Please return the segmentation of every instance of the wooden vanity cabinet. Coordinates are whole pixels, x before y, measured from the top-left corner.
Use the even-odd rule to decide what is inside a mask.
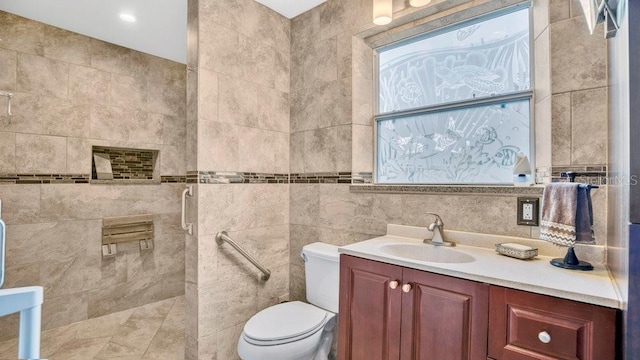
[[[614,360],[616,356],[615,342],[617,310],[583,303],[494,286],[490,287],[489,338],[489,358],[499,360],[555,359],[606,360]]]
[[[340,261],[340,291],[338,360],[415,360],[419,359],[458,360],[474,360],[486,358],[487,349],[488,310],[489,285],[425,272],[350,256],[342,254]]]

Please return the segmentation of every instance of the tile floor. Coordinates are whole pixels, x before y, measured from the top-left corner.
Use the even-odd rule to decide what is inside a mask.
[[[108,359],[131,360],[165,360],[184,359],[184,312],[185,304],[184,295],[120,312],[68,325],[63,327],[47,330],[42,333],[41,348],[41,357],[51,360],[61,359],[68,360],[103,360]],[[17,340],[0,341],[0,360],[15,360],[17,356]]]

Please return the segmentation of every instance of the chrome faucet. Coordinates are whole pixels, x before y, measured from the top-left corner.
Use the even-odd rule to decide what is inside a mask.
[[[432,239],[424,239],[423,243],[436,246],[451,246],[449,247],[455,246],[455,243],[444,240],[444,224],[441,218],[438,214],[428,212],[426,215],[432,215],[436,217],[435,221],[428,226],[428,230],[433,233]]]

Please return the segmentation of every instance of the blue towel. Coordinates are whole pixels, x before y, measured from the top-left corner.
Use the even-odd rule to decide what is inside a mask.
[[[542,202],[542,215],[540,233],[540,238],[560,246],[573,247],[575,243],[590,244],[594,244],[595,240],[593,230],[593,215],[589,184],[567,183],[552,183],[545,186]]]

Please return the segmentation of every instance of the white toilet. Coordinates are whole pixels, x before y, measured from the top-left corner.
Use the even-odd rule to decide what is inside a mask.
[[[297,301],[289,302],[275,305],[261,311],[255,315],[246,323],[238,344],[238,353],[242,360],[327,360],[331,348],[338,309],[339,275],[339,260],[338,247],[324,243],[316,242],[303,247],[302,254],[305,262],[306,292],[307,299],[312,305]]]

